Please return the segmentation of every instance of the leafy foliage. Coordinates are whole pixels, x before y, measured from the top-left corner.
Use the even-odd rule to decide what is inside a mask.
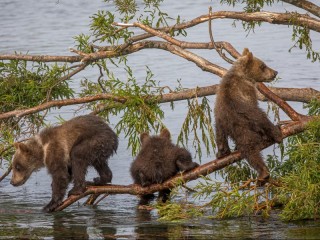
[[[313,63],[314,62],[320,60],[320,52],[314,50],[312,43],[312,39],[310,35],[310,29],[306,26],[302,24],[298,21],[298,16],[297,12],[288,12],[288,14],[291,14],[291,19],[290,23],[292,23],[292,41],[294,42],[293,46],[288,50],[291,51],[294,47],[299,47],[299,49],[305,49],[306,53],[307,59],[311,59]],[[244,11],[248,13],[259,12],[266,6],[271,6],[275,3],[279,2],[279,0],[220,0],[220,4],[226,4],[234,7],[238,5],[242,7]],[[261,26],[262,22],[258,21],[242,21],[242,25],[245,31],[249,33],[254,31],[257,25]]]
[[[298,20],[297,19],[297,14],[293,12],[291,21],[293,24],[292,41],[296,42],[294,44],[289,50],[290,52],[293,48],[297,47],[300,49],[306,48],[305,49],[307,53],[307,58],[312,60],[312,62],[314,62],[318,60],[320,60],[320,52],[317,52],[313,50],[312,40],[310,36],[310,30],[307,26],[300,24]]]
[[[153,79],[153,75],[149,68],[147,69],[145,81],[139,85],[136,79],[134,78],[133,73],[130,67],[126,66],[127,77],[127,81],[125,82],[117,78],[111,73],[107,74],[108,79],[101,79],[98,83],[94,83],[88,80],[82,82],[83,91],[81,96],[85,96],[102,92],[109,93],[116,97],[120,97],[126,100],[123,104],[116,104],[113,100],[108,101],[108,100],[98,102],[91,104],[90,108],[94,109],[98,106],[104,105],[104,111],[100,114],[108,119],[110,115],[122,115],[116,126],[117,133],[124,132],[129,141],[129,145],[132,149],[132,154],[135,155],[140,147],[139,138],[139,134],[143,132],[148,132],[151,130],[158,131],[163,124],[161,120],[163,119],[164,115],[157,100],[157,96],[161,95],[163,89],[157,86],[157,82]]]
[[[212,122],[213,122],[212,117],[212,110],[210,107],[210,103],[206,97],[202,97],[201,103],[199,103],[200,99],[196,98],[188,100],[188,112],[182,127],[181,131],[178,137],[178,141],[187,146],[189,139],[190,132],[194,133],[193,146],[196,150],[197,148],[197,153],[200,160],[202,156],[202,148],[201,144],[203,143],[206,148],[207,155],[209,155],[213,148],[215,150],[214,132]],[[199,129],[201,133],[201,138],[198,133]]]
[[[285,149],[284,159],[283,162],[274,156],[268,156],[267,161],[273,180],[261,189],[254,184],[254,177],[248,164],[244,161],[225,168],[222,176],[226,182],[220,182],[213,180],[208,176],[202,178],[194,188],[197,192],[193,195],[194,201],[199,204],[188,205],[188,209],[192,209],[193,213],[203,214],[205,209],[210,212],[204,215],[210,218],[225,218],[245,216],[249,216],[255,214],[261,214],[265,217],[269,216],[271,210],[278,206],[282,206],[280,216],[283,220],[288,221],[303,219],[320,219],[320,118],[310,122],[306,131],[295,136],[289,137]],[[170,202],[168,211],[162,211],[161,214],[162,219],[184,220],[187,215],[177,215],[179,207]],[[315,100],[307,105],[309,109],[309,114],[319,115],[319,100]]]
[[[0,112],[7,112],[36,106],[50,100],[64,99],[72,97],[74,93],[70,87],[68,82],[59,80],[68,73],[66,65],[60,66],[56,64],[49,66],[44,63],[34,63],[29,67],[25,61],[19,61],[13,60],[8,62],[0,62]],[[47,112],[43,112],[41,113],[34,114],[21,118],[13,118],[2,120],[0,122],[0,151],[4,159],[11,160],[12,150],[9,146],[21,136],[25,138],[29,135],[37,131],[40,126],[44,123],[44,118]]]
[[[50,67],[44,63],[34,63],[31,67],[27,66],[27,62],[23,61],[17,61],[13,60],[7,63],[0,61],[0,111],[5,112],[36,106],[46,101],[57,99],[64,99],[72,97],[74,92],[69,86],[69,83],[65,81],[59,81],[63,76],[69,72],[66,66],[59,66],[55,64]],[[3,121],[11,127],[18,123],[14,120],[11,119]],[[29,120],[33,120],[32,122],[36,121],[35,116],[28,116]]]
[[[282,165],[283,175],[281,179],[283,183],[283,187],[279,188],[277,193],[279,194],[279,201],[285,205],[281,217],[285,220],[310,219],[314,218],[315,219],[320,217],[319,210],[320,212],[320,120],[311,122],[307,130],[300,134],[289,138],[289,142],[287,148],[287,154],[288,160]]]
[[[235,8],[236,4],[240,4],[244,6],[244,10],[247,12],[257,12],[261,11],[264,6],[271,6],[275,1],[279,1],[277,0],[220,0],[221,5],[222,4],[226,4],[231,5]]]
[[[60,79],[66,71],[66,66],[60,67],[56,64],[50,67],[43,63],[35,63],[31,66],[31,70],[28,69],[27,62],[23,61],[17,61],[13,60],[7,63],[0,61],[0,93],[1,97],[0,102],[0,111],[5,112],[28,107],[35,106],[47,100],[68,98],[73,96],[73,90],[69,88],[67,81],[60,81]]]

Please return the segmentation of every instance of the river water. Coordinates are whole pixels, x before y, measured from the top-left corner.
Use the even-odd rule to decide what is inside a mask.
[[[184,223],[165,223],[157,221],[158,217],[155,211],[136,210],[138,200],[135,196],[125,195],[109,196],[96,207],[85,207],[80,203],[71,206],[62,212],[51,214],[42,214],[41,209],[49,200],[51,195],[50,180],[44,169],[32,175],[24,186],[15,188],[9,184],[9,177],[0,183],[0,238],[45,239],[158,239],[221,239],[225,238],[244,239],[301,239],[320,238],[320,223],[312,221],[285,223],[278,220],[276,214],[266,220],[257,217],[223,220],[196,220]],[[115,10],[111,3],[105,3],[99,0],[86,1],[82,0],[0,0],[0,54],[11,54],[15,51],[32,54],[69,55],[68,48],[74,46],[73,37],[81,33],[89,33],[90,16],[100,10]],[[319,63],[312,63],[306,59],[304,51],[293,49],[291,53],[287,53],[291,45],[291,28],[266,24],[256,30],[255,34],[246,35],[242,30],[241,23],[237,22],[237,28],[232,27],[232,20],[216,20],[214,24],[215,41],[230,41],[239,51],[248,46],[254,54],[265,60],[267,64],[278,71],[281,79],[273,85],[281,87],[310,87],[320,90],[320,72]],[[129,63],[133,65],[134,74],[137,79],[145,79],[146,64],[154,73],[156,79],[161,81],[161,85],[176,88],[178,78],[184,87],[204,86],[219,83],[219,78],[208,73],[203,72],[192,63],[166,52],[158,50],[143,50],[129,57]],[[216,1],[164,1],[163,10],[175,15],[180,14],[182,19],[190,20],[208,12],[208,6],[213,5],[213,10],[223,10],[229,7],[219,5]],[[110,159],[110,166],[114,174],[113,183],[120,184],[130,184],[132,181],[129,174],[129,168],[132,161],[131,150],[127,148],[127,141],[121,134],[118,154]],[[170,128],[173,140],[177,137],[186,112],[186,103],[184,101],[176,103],[175,111],[171,111],[168,105],[162,105],[166,115],[164,122]],[[188,32],[187,41],[209,41],[207,24],[203,24]],[[214,51],[200,51],[194,51],[213,62],[228,68],[228,65],[218,58]],[[67,119],[73,117],[72,108],[63,108],[49,115],[48,121],[54,122],[58,114]],[[72,84],[76,87],[82,77],[97,79],[98,71],[90,69],[76,76]],[[277,12],[295,9],[285,4],[279,4],[272,9]],[[320,50],[320,36],[314,34],[314,48]],[[303,114],[302,103],[289,103]],[[213,153],[202,158],[203,163],[215,158]],[[114,127],[118,119],[114,117],[109,124]],[[124,72],[117,70],[119,76],[125,78]],[[88,179],[96,173],[89,171]],[[288,119],[285,115],[281,114],[282,121]],[[209,98],[213,105],[214,97]],[[267,106],[262,102],[261,107]],[[0,175],[4,170],[0,169]]]

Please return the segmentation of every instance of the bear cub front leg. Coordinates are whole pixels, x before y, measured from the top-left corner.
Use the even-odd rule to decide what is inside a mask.
[[[53,173],[52,176],[52,185],[51,183],[52,191],[52,198],[51,200],[43,209],[44,212],[51,212],[55,209],[61,204],[67,189],[68,185],[70,181],[70,178],[67,173],[66,173],[62,170],[57,170],[57,172]]]

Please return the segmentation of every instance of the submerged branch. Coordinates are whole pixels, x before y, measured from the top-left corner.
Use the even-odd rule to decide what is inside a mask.
[[[66,208],[75,202],[88,195],[95,194],[100,194],[104,193],[111,194],[126,194],[137,195],[150,194],[162,190],[175,187],[182,182],[190,181],[209,174],[213,172],[221,169],[238,161],[242,160],[241,154],[237,151],[225,157],[211,161],[196,168],[190,171],[179,174],[173,177],[161,184],[154,184],[147,187],[143,187],[139,185],[135,184],[127,185],[117,185],[95,186],[89,186],[83,194],[79,195],[74,195],[67,198],[60,206],[55,209],[55,211],[60,211]],[[282,127],[283,138],[299,133],[305,130],[308,123],[316,117],[308,117],[299,121],[293,121],[289,124]],[[265,148],[273,144],[272,142],[263,148]]]

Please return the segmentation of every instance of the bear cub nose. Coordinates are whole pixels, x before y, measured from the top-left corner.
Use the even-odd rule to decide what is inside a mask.
[[[274,71],[274,78],[277,76],[278,72],[276,71]]]

